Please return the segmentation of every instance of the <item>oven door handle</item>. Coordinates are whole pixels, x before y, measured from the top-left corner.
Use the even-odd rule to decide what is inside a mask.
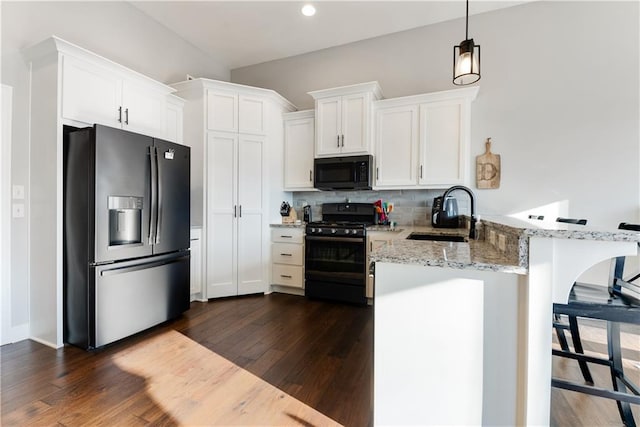
[[[365,243],[365,238],[361,237],[340,237],[318,236],[306,236],[306,240],[313,241],[334,242],[357,243]]]

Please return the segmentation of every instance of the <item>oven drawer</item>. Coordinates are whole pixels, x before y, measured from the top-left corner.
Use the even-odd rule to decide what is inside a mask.
[[[301,266],[282,265],[278,264],[273,264],[272,273],[272,283],[278,285],[288,286],[292,287],[303,288],[304,280],[303,267]]]
[[[299,244],[287,243],[272,243],[272,262],[274,263],[294,265],[302,266],[304,258],[304,246]]]
[[[302,228],[274,227],[271,231],[271,242],[292,243],[296,243],[300,244],[304,243],[304,229]]]

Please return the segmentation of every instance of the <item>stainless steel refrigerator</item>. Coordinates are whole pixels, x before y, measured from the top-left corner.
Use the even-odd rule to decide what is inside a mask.
[[[110,127],[96,125],[85,129],[65,128],[64,141],[64,218],[63,222],[64,244],[64,342],[88,349],[103,346],[178,316],[189,308],[190,281],[190,151],[189,147]]]

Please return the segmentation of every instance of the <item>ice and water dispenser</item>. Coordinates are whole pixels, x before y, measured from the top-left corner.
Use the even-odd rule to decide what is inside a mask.
[[[121,196],[108,196],[109,222],[109,247],[127,245],[142,244],[142,221],[143,197]]]

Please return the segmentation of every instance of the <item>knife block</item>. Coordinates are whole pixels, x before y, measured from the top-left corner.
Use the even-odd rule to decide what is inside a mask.
[[[285,224],[293,224],[298,218],[297,219],[297,214],[294,208],[292,207],[289,212],[289,216],[282,216],[282,223]]]

